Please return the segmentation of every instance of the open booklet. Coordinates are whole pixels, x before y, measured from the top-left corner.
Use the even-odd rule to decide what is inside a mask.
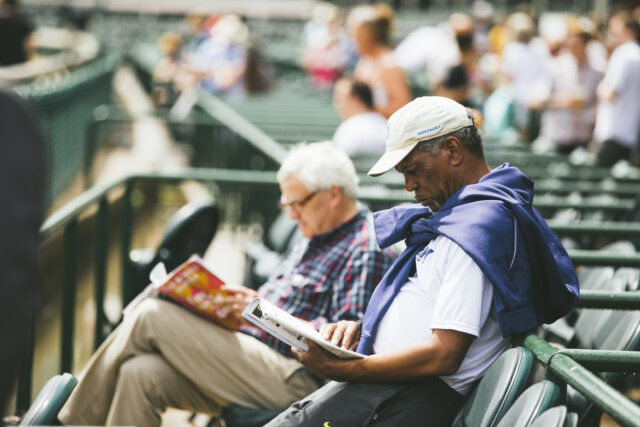
[[[240,324],[239,320],[234,317],[230,310],[224,303],[227,296],[234,292],[221,289],[224,282],[209,270],[199,256],[194,255],[167,275],[163,262],[156,265],[150,275],[151,284],[134,299],[122,312],[125,317],[144,299],[151,296],[157,296],[161,294],[178,303],[197,314],[205,318],[232,330],[237,330]]]
[[[243,313],[244,317],[257,326],[291,346],[301,351],[308,351],[308,345],[307,340],[310,340],[322,347],[329,352],[341,359],[351,359],[364,357],[363,355],[334,345],[324,339],[319,332],[306,323],[292,316],[288,313],[278,307],[259,297],[251,301]]]

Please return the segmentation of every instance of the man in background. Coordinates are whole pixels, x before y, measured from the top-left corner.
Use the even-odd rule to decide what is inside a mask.
[[[620,159],[629,159],[631,152],[636,148],[640,132],[640,67],[639,24],[628,11],[619,11],[610,18],[608,29],[612,44],[615,48],[611,55],[604,77],[597,89],[597,96],[599,101],[594,132],[595,139],[602,143],[597,156],[597,165],[605,167],[613,166]]]
[[[0,342],[2,346],[0,353],[0,414],[3,414],[19,373],[28,355],[28,337],[32,326],[36,293],[37,258],[39,243],[39,230],[44,217],[45,185],[45,149],[38,122],[24,101],[16,94],[5,89],[0,89],[0,200],[4,201],[0,212],[0,294]]]
[[[338,80],[334,87],[334,104],[339,115],[343,121],[337,129],[332,139],[336,146],[344,151],[350,156],[366,153],[378,153],[384,149],[386,132],[386,118],[374,110],[372,91],[366,83],[347,77]]]

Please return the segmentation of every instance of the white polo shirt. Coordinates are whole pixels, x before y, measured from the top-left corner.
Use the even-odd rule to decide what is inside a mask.
[[[616,92],[616,97],[611,101],[599,102],[594,133],[596,139],[602,142],[608,140],[614,140],[631,149],[638,140],[640,129],[640,46],[635,41],[629,41],[616,48],[612,54],[603,81]]]
[[[493,305],[493,289],[491,284],[474,261],[454,242],[442,235],[433,240],[416,257],[416,275],[409,278],[407,283],[403,286],[380,322],[374,345],[374,353],[382,353],[398,349],[430,338],[434,329],[454,330],[472,335],[475,337],[458,371],[453,375],[441,377],[443,381],[459,393],[464,395],[468,393],[476,380],[481,377],[502,352],[510,347],[510,339],[502,337]]]
[[[369,112],[355,115],[342,122],[336,131],[332,139],[336,146],[343,150],[350,156],[361,153],[377,153],[384,152],[387,132],[387,121],[385,117],[376,112]]]

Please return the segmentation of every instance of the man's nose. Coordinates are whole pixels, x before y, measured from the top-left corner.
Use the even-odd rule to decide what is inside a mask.
[[[409,177],[405,177],[405,190],[409,192],[414,191],[416,188],[417,187],[416,182],[413,178]]]
[[[300,215],[298,211],[296,209],[290,208],[288,210],[289,215],[291,219],[295,220],[299,219]]]

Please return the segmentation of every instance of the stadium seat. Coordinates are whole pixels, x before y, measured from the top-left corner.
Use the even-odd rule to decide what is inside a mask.
[[[65,373],[49,379],[36,398],[31,406],[22,419],[19,425],[55,425],[57,415],[60,410],[77,384],[77,379],[69,373]]]
[[[594,335],[592,348],[596,349],[607,350],[640,351],[640,311],[612,311],[608,317]],[[585,426],[598,425],[601,414],[601,410],[586,400],[586,398],[569,386],[567,392],[567,405],[571,411],[577,412],[580,417],[580,424]],[[624,374],[615,372],[606,372],[599,375],[603,380],[615,388],[620,388],[623,384]]]
[[[508,350],[497,359],[487,371],[468,400],[458,413],[452,425],[456,427],[494,427],[525,388],[532,365],[533,357],[529,350],[522,347],[517,347]]]
[[[567,410],[565,406],[557,406],[547,410],[535,419],[531,425],[531,427],[564,427],[566,422],[567,414]]]
[[[529,387],[521,394],[499,422],[497,427],[526,427],[530,425],[536,417],[554,405],[558,399],[560,392],[558,386],[548,380],[544,380]]]
[[[297,226],[297,222],[289,217],[288,213],[284,211],[278,215],[269,228],[264,243],[260,242],[253,242],[248,244],[245,248],[245,270],[243,284],[248,287],[255,289],[264,283],[268,277],[280,264],[285,257],[302,236]]]
[[[138,249],[132,251],[129,258],[131,279],[130,283],[133,290],[130,295],[134,296],[145,288],[149,283],[149,274],[154,266],[160,262],[164,263],[167,271],[171,271],[194,254],[203,255],[215,235],[219,222],[219,209],[213,200],[188,203],[175,213],[167,224],[160,245],[155,249]]]

